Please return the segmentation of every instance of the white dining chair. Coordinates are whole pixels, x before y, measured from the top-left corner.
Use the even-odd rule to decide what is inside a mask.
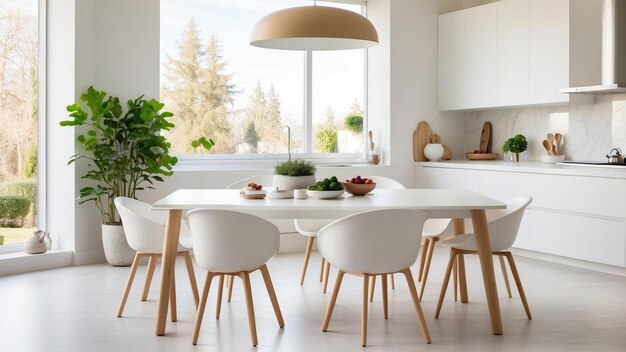
[[[362,294],[361,327],[361,343],[364,348],[367,343],[367,326],[369,279],[380,275],[383,289],[383,306],[384,318],[388,319],[387,284],[387,275],[394,273],[401,273],[405,276],[425,341],[430,344],[430,338],[427,326],[417,293],[410,267],[416,260],[420,249],[420,240],[423,225],[427,218],[427,214],[421,211],[405,209],[386,209],[355,214],[336,221],[322,228],[318,234],[318,245],[320,253],[330,264],[338,269],[337,277],[322,326],[322,331],[327,331],[344,275],[347,273],[363,277]],[[389,224],[393,224],[395,231],[389,231]],[[418,237],[416,242],[416,232]]]
[[[303,285],[311,253],[314,245],[315,239],[320,229],[334,221],[336,219],[296,219],[294,221],[296,229],[301,235],[308,237],[307,247],[306,247],[303,267],[300,280],[300,284]],[[391,178],[380,176],[364,176],[371,179],[376,183],[376,188],[381,189],[401,189],[405,188],[401,183]],[[330,264],[326,263],[325,258],[322,257],[320,272],[319,281],[323,283],[322,293],[326,293],[328,284]],[[392,288],[395,288],[395,283],[391,275],[392,284]],[[374,284],[374,278],[372,281],[372,288]]]
[[[448,235],[453,235],[451,230],[452,220],[450,219],[430,219],[425,223],[422,235],[424,238],[424,249],[421,254],[420,263],[418,271],[418,281],[420,284],[419,296],[421,301],[423,296],[435,247],[436,243],[440,241],[443,236]],[[455,269],[454,274],[455,296],[456,298],[456,286],[457,282],[456,277],[457,272]]]
[[[196,346],[203,317],[210,286],[213,278],[218,276],[222,285],[225,275],[238,276],[243,283],[246,300],[250,332],[253,346],[258,344],[252,294],[249,274],[259,269],[264,281],[280,328],[284,328],[284,321],[266,263],[277,254],[279,246],[279,230],[275,225],[268,221],[252,215],[233,211],[207,209],[191,210],[188,215],[196,261],[198,265],[207,271],[206,278],[197,312],[192,339],[192,343]]]
[[[144,257],[149,258],[146,278],[142,295],[142,301],[146,301],[158,258],[162,255],[166,220],[166,212],[154,212],[150,210],[151,205],[134,199],[123,197],[118,197],[113,201],[120,216],[128,244],[136,253],[121,302],[116,316],[121,317],[138,267]],[[198,291],[191,257],[189,251],[191,247],[191,236],[184,222],[181,226],[180,242],[177,255],[182,256],[185,262],[196,306],[198,305]],[[175,280],[173,277],[170,299],[172,321],[177,321]]]
[[[532,319],[532,317],[515,262],[512,254],[510,248],[516,240],[521,222],[526,209],[532,201],[532,197],[528,196],[519,196],[506,201],[507,209],[489,210],[486,211],[488,225],[489,237],[491,244],[492,254],[499,257],[502,270],[509,295],[511,297],[504,257],[507,259],[528,319]],[[439,317],[449,281],[450,275],[458,256],[468,254],[477,254],[477,247],[473,232],[463,235],[457,236],[447,241],[441,241],[439,245],[451,247],[451,253],[436,309],[435,318]]]

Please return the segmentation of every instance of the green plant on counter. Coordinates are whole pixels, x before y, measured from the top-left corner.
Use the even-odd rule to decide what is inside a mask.
[[[515,154],[516,158],[516,161],[519,161],[519,154],[527,150],[528,144],[526,137],[520,134],[513,137],[506,140],[502,147],[502,151],[506,153],[510,152]]]
[[[275,166],[275,175],[292,176],[309,176],[314,175],[316,171],[316,167],[312,162],[306,161],[299,159],[294,159],[279,164]]]
[[[70,157],[69,164],[81,161],[86,162],[88,170],[81,178],[96,181],[97,185],[81,188],[78,203],[94,202],[101,214],[103,224],[116,225],[121,224],[113,202],[116,197],[123,196],[137,199],[137,192],[153,186],[154,182],[163,182],[163,176],[173,175],[172,167],[177,163],[177,158],[170,155],[170,144],[162,133],[175,126],[167,120],[174,115],[170,112],[161,111],[165,105],[154,99],[146,100],[141,96],[134,100],[129,100],[125,112],[118,97],[108,96],[106,92],[90,88],[79,97],[81,101],[67,107],[70,119],[60,123],[61,126],[78,127],[77,141],[82,145],[83,150],[77,154]],[[87,106],[89,112],[83,110],[81,102]]]

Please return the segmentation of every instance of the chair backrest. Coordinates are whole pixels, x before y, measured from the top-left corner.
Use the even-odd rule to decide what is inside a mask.
[[[405,187],[398,181],[394,179],[388,177],[380,176],[365,176],[368,178],[374,180],[372,181],[376,183],[376,188],[383,189],[404,189]]]
[[[506,201],[507,209],[491,210],[486,211],[491,244],[493,251],[502,251],[507,250],[512,246],[516,239],[523,216],[528,206],[532,201],[532,197],[528,196],[519,196]]]
[[[223,210],[207,209],[199,209],[188,212],[188,216],[196,262],[203,268],[213,272],[220,272],[231,273],[256,269],[271,259],[277,254],[279,246],[279,230],[273,223],[256,216],[239,212]]]
[[[423,225],[427,217],[426,213],[418,210],[400,209],[386,209],[359,213],[338,220],[321,229],[318,234],[318,248],[323,257],[334,266],[345,272],[374,274],[394,272],[408,268],[414,263],[418,256]]]
[[[260,184],[264,186],[273,186],[273,175],[254,175],[256,176],[249,177],[235,182],[231,184],[226,187],[228,189],[240,189],[246,187],[249,183],[253,183]]]
[[[166,219],[165,212],[161,213],[151,211],[150,204],[126,197],[117,197],[114,201],[116,208],[120,215],[127,241],[131,248],[139,252],[154,253],[161,253],[163,249],[163,239]]]
[[[425,222],[423,230],[423,236],[432,236],[453,235],[454,233],[452,230],[452,223],[451,219],[447,219],[433,218],[434,219],[429,219]]]
[[[297,231],[304,234],[309,233],[311,234],[316,233],[323,227],[334,221],[336,219],[296,219],[294,221]],[[391,178],[386,177],[382,176],[364,176],[373,180],[376,184],[376,188],[383,189],[404,189],[405,187],[399,182]]]

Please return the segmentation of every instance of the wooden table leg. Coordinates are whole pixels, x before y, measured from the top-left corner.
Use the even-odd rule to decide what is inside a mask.
[[[458,257],[458,271],[459,287],[461,302],[466,304],[468,301],[467,285],[465,268],[463,255],[461,253]],[[454,231],[455,235],[465,234],[465,223],[464,219],[454,219],[453,221]]]
[[[161,268],[161,277],[156,326],[156,335],[161,336],[165,334],[168,309],[168,304],[173,273],[175,269],[175,261],[177,256],[177,252],[182,214],[182,210],[178,209],[169,209],[165,230],[164,244]]]
[[[500,336],[503,332],[501,316],[493,263],[491,246],[487,221],[485,211],[481,209],[477,210],[471,210],[471,214],[473,223],[475,238],[479,255],[482,273],[493,333]]]

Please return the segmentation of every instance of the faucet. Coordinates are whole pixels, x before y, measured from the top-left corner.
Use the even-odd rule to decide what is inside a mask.
[[[289,125],[283,127],[282,131],[287,130],[288,138],[288,161],[291,161],[291,130]]]

